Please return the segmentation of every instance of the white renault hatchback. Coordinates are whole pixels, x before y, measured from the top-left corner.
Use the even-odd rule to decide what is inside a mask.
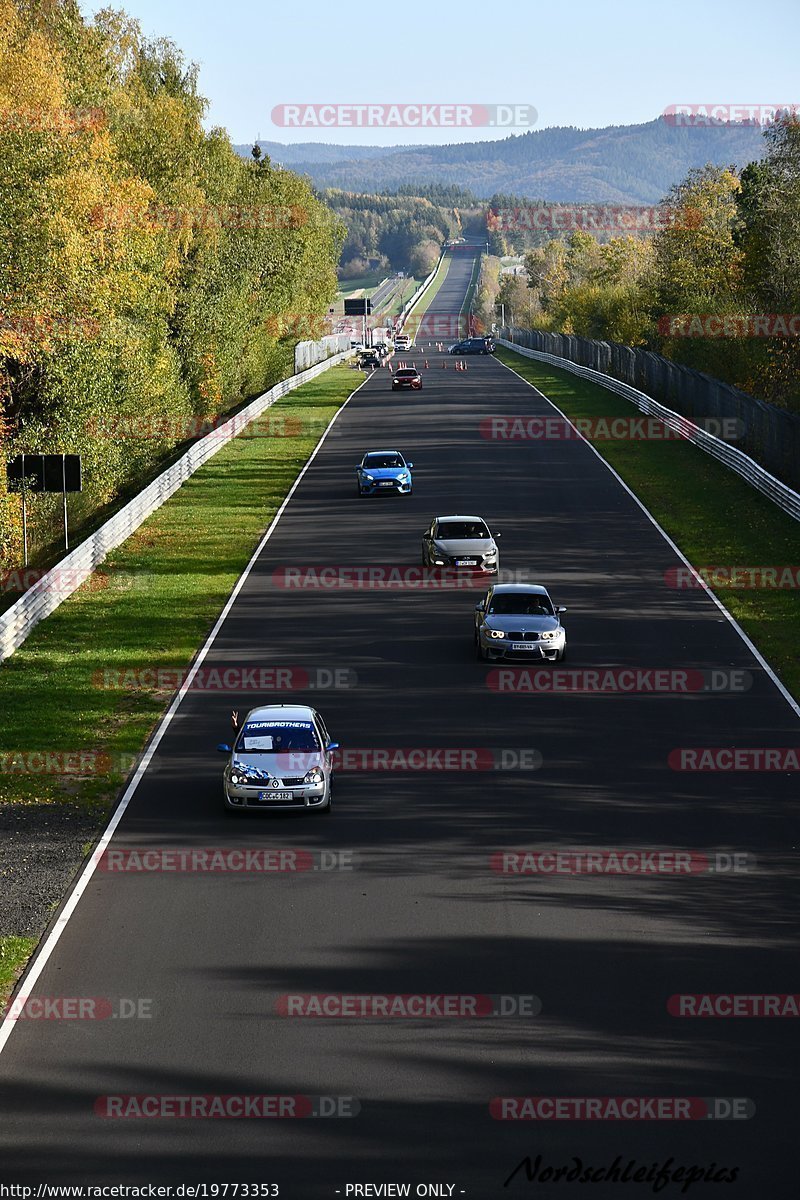
[[[320,714],[309,706],[277,704],[251,709],[238,729],[234,745],[220,744],[217,750],[229,756],[223,774],[224,804],[229,811],[257,810],[264,811],[295,809],[299,810],[330,811],[333,781],[333,753],[339,745],[331,740]]]

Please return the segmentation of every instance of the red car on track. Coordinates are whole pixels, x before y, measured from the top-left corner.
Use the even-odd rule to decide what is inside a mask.
[[[401,389],[406,387],[418,390],[422,388],[422,379],[420,373],[414,368],[399,368],[394,372],[392,380],[392,390]]]

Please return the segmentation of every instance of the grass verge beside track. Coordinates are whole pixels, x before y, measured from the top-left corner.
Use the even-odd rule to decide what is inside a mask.
[[[14,985],[36,944],[36,938],[9,936],[0,936],[0,1013],[4,1009]]]
[[[800,525],[734,473],[687,441],[594,440],[592,444],[629,486],[694,567],[779,567],[800,565]],[[716,586],[709,580],[712,589],[771,665],[793,697],[800,700],[800,591],[788,589],[749,589]],[[598,385],[500,347],[495,355],[555,403],[569,419],[631,417],[640,416],[635,406]]]

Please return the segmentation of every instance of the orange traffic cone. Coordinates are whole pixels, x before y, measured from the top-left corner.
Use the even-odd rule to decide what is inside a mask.
[[[429,363],[427,359],[426,358],[424,365],[426,369],[429,367]]]
[[[442,363],[442,368],[446,370],[447,364],[446,360],[443,360]]]

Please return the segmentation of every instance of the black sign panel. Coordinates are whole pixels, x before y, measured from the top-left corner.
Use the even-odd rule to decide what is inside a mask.
[[[80,455],[70,454],[26,454],[15,456],[7,465],[7,479],[9,484],[25,485],[26,489],[32,492],[80,492],[82,488],[82,464]]]
[[[360,299],[344,299],[344,315],[357,316],[366,314],[370,315],[372,311],[371,302],[368,298]]]

